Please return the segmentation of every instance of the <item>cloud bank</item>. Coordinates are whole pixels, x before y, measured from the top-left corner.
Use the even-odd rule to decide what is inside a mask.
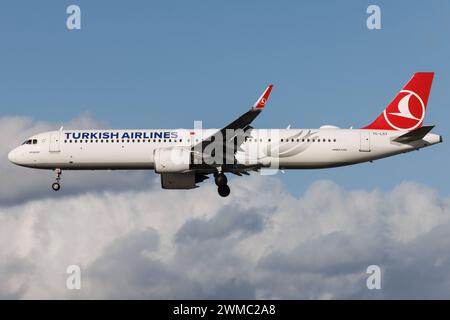
[[[69,299],[140,298],[160,299],[275,298],[301,299],[368,298],[450,298],[450,259],[448,251],[450,244],[450,197],[439,195],[433,188],[407,180],[388,192],[344,189],[332,181],[316,181],[302,195],[296,195],[294,190],[287,190],[277,178],[258,176],[231,179],[232,195],[227,199],[218,198],[214,184],[207,181],[198,189],[187,191],[160,190],[158,177],[144,174],[132,188],[134,177],[124,173],[97,173],[95,177],[106,176],[96,186],[87,180],[70,180],[77,188],[56,196],[48,190],[46,173],[32,173],[28,170],[9,166],[2,155],[0,162],[2,177],[0,184],[0,298],[14,299],[47,298]],[[43,124],[20,118],[0,118],[0,131],[16,132],[20,136],[23,132],[44,131],[52,124]],[[382,290],[368,290],[366,286],[366,268],[373,264],[380,265],[382,272]],[[66,289],[66,267],[75,264],[82,269],[82,290]],[[2,154],[11,147],[8,139],[3,138],[1,149]]]

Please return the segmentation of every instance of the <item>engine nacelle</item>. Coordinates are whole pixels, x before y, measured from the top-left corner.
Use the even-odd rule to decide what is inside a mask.
[[[181,147],[172,147],[168,148],[159,148],[154,150],[155,173],[181,173],[189,170],[191,161],[191,152],[189,149]]]

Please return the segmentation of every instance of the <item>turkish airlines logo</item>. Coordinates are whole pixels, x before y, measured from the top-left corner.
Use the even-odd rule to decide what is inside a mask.
[[[400,130],[412,130],[417,128],[422,122],[424,118],[425,114],[425,106],[422,100],[418,94],[412,91],[408,90],[402,90],[388,108],[384,110],[384,115],[385,119],[390,126],[395,129]]]
[[[255,108],[257,109],[261,109],[265,107],[264,106],[267,100],[266,98],[262,97],[258,102]]]

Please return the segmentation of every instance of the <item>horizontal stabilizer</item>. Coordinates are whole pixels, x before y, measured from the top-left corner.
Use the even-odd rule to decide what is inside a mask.
[[[421,127],[413,130],[398,137],[392,140],[394,141],[402,143],[406,143],[419,140],[426,136],[434,127],[435,126],[423,126]]]

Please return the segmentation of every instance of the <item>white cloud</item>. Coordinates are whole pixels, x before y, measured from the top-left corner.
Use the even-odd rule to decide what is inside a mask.
[[[450,298],[450,257],[447,250],[450,245],[450,199],[440,195],[431,188],[411,182],[401,183],[389,192],[357,190],[346,190],[330,181],[318,181],[310,186],[302,196],[295,197],[274,177],[253,176],[231,179],[232,195],[225,199],[218,197],[213,183],[206,180],[199,189],[188,191],[160,190],[157,176],[143,176],[136,187],[127,190],[137,176],[130,176],[126,173],[110,175],[92,188],[92,181],[84,180],[79,173],[71,175],[66,184],[74,184],[78,187],[57,195],[47,191],[46,178],[31,170],[9,166],[1,160],[2,179],[0,186],[0,298],[313,298]],[[12,138],[54,128],[51,124],[34,122],[23,118],[0,118],[1,153],[16,144]],[[78,264],[82,270],[82,291],[68,291],[65,286],[67,265]],[[382,291],[369,291],[366,287],[366,267],[376,263],[382,267]],[[95,120],[81,119],[89,126],[95,125]],[[111,189],[112,182],[121,186]]]
[[[274,178],[254,176],[232,180],[233,195],[226,199],[220,199],[211,183],[192,191],[169,191],[150,188],[146,190],[127,192],[122,191],[92,192],[53,199],[32,200],[24,204],[0,208],[0,266],[1,276],[0,295],[4,297],[43,298],[321,298],[370,297],[450,297],[450,284],[448,280],[450,236],[441,237],[450,231],[450,200],[439,196],[431,189],[407,181],[388,193],[344,190],[332,182],[320,181],[313,184],[301,198],[295,198]],[[79,264],[83,270],[82,289],[79,293],[65,289],[65,269],[70,264]],[[365,288],[366,267],[371,264],[381,265],[383,272],[383,290],[378,293]],[[419,271],[422,277],[405,280],[405,274],[413,277]]]

